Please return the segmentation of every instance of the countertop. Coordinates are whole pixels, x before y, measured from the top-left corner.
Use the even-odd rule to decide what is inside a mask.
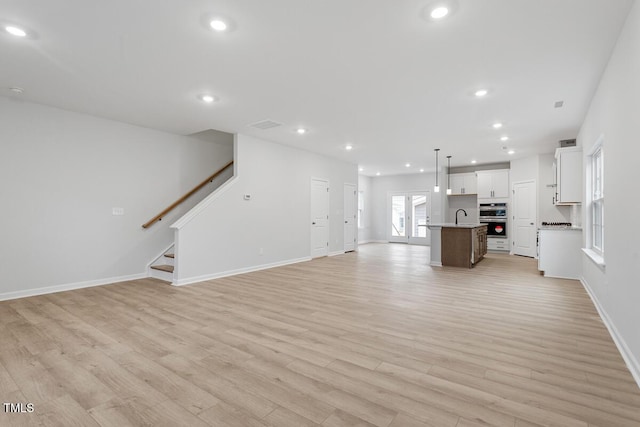
[[[581,231],[583,227],[578,227],[570,226],[572,227],[567,226],[561,227],[563,226],[541,226],[537,229],[540,230],[545,230],[566,231]]]
[[[447,223],[443,223],[439,224],[435,223],[433,224],[428,224],[428,228],[466,228],[470,229],[477,228],[482,226],[486,226],[486,224],[477,223],[475,224],[463,224]]]

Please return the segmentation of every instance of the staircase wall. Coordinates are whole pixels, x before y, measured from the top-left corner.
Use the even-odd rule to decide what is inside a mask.
[[[145,276],[147,263],[173,242],[174,234],[169,225],[200,200],[197,195],[180,209],[145,231],[141,225],[231,159],[233,155],[233,135],[220,133],[213,139],[180,136],[30,103],[0,97],[0,174],[2,206],[0,213],[2,243],[0,247],[0,300],[137,278]],[[124,208],[124,216],[112,216],[112,207]]]
[[[338,253],[344,250],[343,183],[358,184],[357,165],[244,135],[237,135],[235,160],[236,176],[208,200],[203,201],[197,215],[188,214],[174,225],[176,229],[176,269],[174,273],[174,284],[185,284],[218,277],[306,260],[310,258],[310,177],[329,179],[330,183],[330,253]],[[244,195],[251,195],[250,200],[245,200]]]

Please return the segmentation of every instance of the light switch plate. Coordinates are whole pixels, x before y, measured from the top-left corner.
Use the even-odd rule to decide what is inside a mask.
[[[124,214],[124,208],[117,207],[113,207],[115,208],[112,208],[112,215],[117,216],[125,215]]]

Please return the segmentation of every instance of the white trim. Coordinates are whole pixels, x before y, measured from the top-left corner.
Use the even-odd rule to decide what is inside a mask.
[[[599,150],[603,150],[605,139],[604,133],[599,136],[589,152],[585,153],[583,163],[586,167],[584,178],[585,180],[585,204],[586,208],[583,213],[585,221],[585,244],[587,248],[598,257],[602,258],[602,265],[598,262],[597,258],[593,258],[588,252],[587,254],[600,268],[604,267],[604,261],[603,254],[593,250],[593,216],[592,212],[593,202],[593,167],[592,156]],[[604,207],[603,209],[602,226],[604,228]],[[603,192],[604,190],[604,175],[602,178]],[[604,163],[602,165],[602,172],[604,172]],[[604,243],[604,232],[602,236]]]
[[[640,387],[640,362],[633,354],[627,345],[625,340],[619,333],[615,325],[597,299],[583,276],[579,280],[587,292],[598,312],[610,335],[617,347],[624,360],[627,367],[631,373],[638,386]]]
[[[438,267],[442,267],[443,266],[441,262],[439,262],[431,261],[430,264],[432,266]]]
[[[189,278],[181,279],[172,283],[175,286],[183,286],[205,281],[252,272],[279,267],[302,262],[311,261],[312,257],[302,257],[283,261],[265,264],[220,272],[199,276]]]
[[[0,294],[0,301],[9,300],[47,294],[98,286],[108,285],[120,282],[142,279],[150,276],[145,273],[132,274],[134,275],[120,276],[100,279],[59,285],[44,287],[33,289],[9,292]]]
[[[219,187],[185,214],[180,218],[170,225],[170,228],[180,229],[182,228],[197,216],[226,191],[238,180],[238,176],[233,176],[225,182]]]
[[[589,248],[582,248],[581,250],[586,254],[588,258],[592,261],[602,270],[604,270],[606,265],[603,257],[595,251]]]
[[[344,254],[347,252],[344,250],[340,250],[338,251],[329,252],[328,257],[331,257]]]

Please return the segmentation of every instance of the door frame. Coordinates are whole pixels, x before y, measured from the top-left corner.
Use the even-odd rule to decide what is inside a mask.
[[[508,211],[508,215],[512,217],[507,219],[511,235],[511,237],[507,236],[510,242],[510,255],[528,256],[529,255],[514,254],[515,247],[516,227],[516,219],[515,215],[516,211],[516,207],[515,186],[521,184],[532,183],[534,187],[535,200],[535,204],[533,226],[532,226],[537,233],[537,226],[539,210],[539,196],[537,180],[535,179],[529,179],[510,183],[512,192],[511,197],[511,205]],[[532,256],[535,260],[537,257],[537,247]],[[533,241],[535,242],[535,237]]]
[[[387,192],[386,203],[386,221],[385,228],[387,228],[387,241],[391,243],[403,243],[427,246],[431,245],[429,236],[430,230],[427,229],[427,238],[413,237],[413,239],[425,239],[418,241],[411,242],[412,235],[394,239],[389,228],[392,222],[391,213],[391,197],[395,195],[402,195],[406,198],[417,193],[426,193],[427,205],[427,224],[429,224],[432,216],[432,195],[429,189],[417,189],[413,190],[395,190]],[[410,230],[409,224],[405,223],[405,230]],[[405,198],[405,210],[407,205],[407,201]],[[407,215],[405,211],[405,219]],[[407,232],[406,234],[411,234]]]
[[[329,179],[311,176],[309,183],[310,196],[309,201],[310,215],[309,226],[310,235],[309,233],[310,241],[309,239],[310,255],[311,258],[318,258],[328,256],[330,252],[329,250],[330,236],[330,183]],[[328,190],[326,199],[327,217],[326,229],[327,245],[326,252],[324,255],[314,256],[313,233],[313,212],[312,205],[313,201],[312,197],[313,193],[313,187],[314,181],[325,182]]]

